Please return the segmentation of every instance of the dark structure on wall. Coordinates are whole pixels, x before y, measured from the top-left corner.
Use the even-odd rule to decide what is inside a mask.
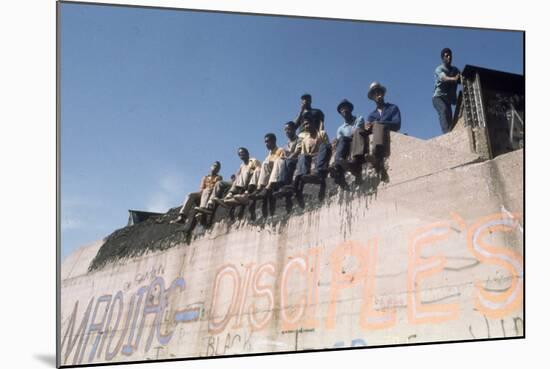
[[[464,125],[473,129],[473,150],[487,159],[493,158],[500,155],[524,147],[525,85],[524,76],[473,66],[467,64],[462,73],[463,90],[460,94],[455,116],[455,124],[462,118]]]

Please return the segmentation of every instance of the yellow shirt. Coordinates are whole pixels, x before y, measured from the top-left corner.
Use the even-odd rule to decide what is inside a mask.
[[[284,149],[277,147],[273,148],[268,155],[265,160],[268,161],[272,162],[278,159],[278,158],[285,157],[285,153]]]
[[[213,189],[214,186],[217,182],[222,180],[222,176],[218,175],[212,176],[213,175],[208,175],[203,177],[201,181],[200,188],[201,191],[205,189]]]

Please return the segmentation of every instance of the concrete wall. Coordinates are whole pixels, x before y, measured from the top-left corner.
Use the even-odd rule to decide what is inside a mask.
[[[290,217],[288,221],[261,228],[243,222],[235,224],[218,223],[201,238],[190,244],[112,264],[90,274],[86,270],[100,244],[88,246],[68,257],[62,266],[61,319],[61,364],[72,364],[158,359],[379,345],[518,336],[523,335],[523,150],[512,152],[490,161],[478,162],[477,156],[464,151],[454,151],[443,144],[394,134],[392,138],[392,155],[388,161],[390,182],[379,187],[375,194],[340,193],[330,198],[324,206]]]

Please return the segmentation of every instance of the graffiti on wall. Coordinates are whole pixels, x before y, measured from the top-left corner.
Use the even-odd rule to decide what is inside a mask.
[[[382,241],[377,236],[361,242],[348,240],[328,250],[320,246],[308,248],[305,252],[288,257],[284,263],[227,263],[219,266],[212,281],[209,301],[203,315],[203,309],[186,303],[184,277],[177,277],[167,285],[157,269],[133,282],[135,292],[130,294],[132,284],[114,293],[75,302],[72,312],[63,325],[61,349],[63,364],[77,364],[96,361],[112,361],[117,355],[130,356],[137,352],[144,354],[160,349],[170,343],[176,329],[185,330],[189,323],[205,321],[205,331],[201,338],[201,355],[212,356],[251,352],[255,333],[271,328],[281,332],[321,332],[334,330],[341,324],[339,318],[350,303],[343,296],[352,291],[359,304],[359,312],[351,323],[363,332],[386,329],[397,326],[397,308],[406,309],[406,323],[412,326],[419,324],[436,324],[459,319],[462,310],[458,302],[446,302],[444,298],[461,295],[457,287],[445,286],[447,297],[433,296],[428,302],[425,287],[431,278],[448,270],[460,271],[482,264],[497,268],[506,276],[507,286],[503,289],[488,289],[485,281],[474,281],[471,298],[474,309],[482,320],[467,327],[473,338],[485,337],[498,329],[482,322],[490,319],[499,322],[505,335],[522,335],[523,319],[517,316],[511,320],[511,316],[523,303],[523,256],[506,245],[496,245],[491,235],[504,235],[519,230],[521,215],[502,212],[475,220],[470,226],[454,213],[449,221],[437,222],[419,227],[408,235],[406,272],[402,277],[405,293],[389,296],[377,295],[379,256]],[[474,261],[457,268],[448,267],[449,258],[437,249],[450,240],[456,228],[465,236],[461,242]],[[332,347],[366,346],[366,338],[337,341]],[[296,343],[274,342],[275,346],[298,349],[298,333]],[[329,283],[321,284],[320,280],[325,274]],[[406,338],[407,342],[417,338],[414,334]]]
[[[320,327],[330,330],[335,328],[340,294],[346,289],[358,286],[362,289],[362,302],[358,323],[364,331],[387,328],[396,325],[396,310],[393,306],[382,310],[376,308],[376,274],[378,261],[379,239],[374,238],[364,243],[349,241],[343,242],[333,249],[328,258],[331,276],[328,292],[328,307],[326,317],[323,321],[318,320],[320,248],[310,248],[307,254],[292,256],[277,273],[274,263],[266,263],[255,267],[253,263],[247,264],[242,271],[234,264],[224,264],[218,271],[215,277],[210,311],[209,332],[213,334],[222,332],[227,328],[241,328],[245,321],[243,314],[247,316],[250,329],[255,331],[264,329],[272,319],[275,311],[279,312],[277,319],[283,331],[299,328],[310,329]],[[486,237],[489,233],[510,232],[519,227],[519,216],[511,218],[507,213],[499,213],[480,219],[466,229],[468,249],[479,263],[498,265],[510,275],[510,286],[504,291],[489,291],[483,286],[484,281],[476,281],[474,300],[480,313],[495,318],[502,318],[518,308],[522,302],[523,259],[521,255],[509,248],[487,244]],[[459,318],[460,306],[456,303],[424,303],[421,298],[422,284],[425,279],[442,272],[448,262],[444,254],[428,257],[422,255],[425,248],[433,248],[449,239],[452,233],[451,222],[437,222],[417,229],[409,236],[406,305],[409,324],[434,324]],[[219,290],[223,281],[227,282],[223,291],[232,290],[230,301],[220,305]],[[350,257],[356,260],[356,267],[343,273],[345,259]],[[290,301],[290,285],[295,294],[297,284],[302,287],[300,296]],[[264,307],[260,313],[255,305],[263,298]],[[449,288],[451,296],[460,294],[455,289]],[[462,221],[460,227],[466,227]]]
[[[79,364],[96,360],[110,361],[119,353],[126,356],[130,356],[138,350],[149,351],[153,343],[163,346],[169,344],[177,325],[197,321],[200,316],[200,309],[195,307],[178,310],[170,310],[167,302],[175,298],[185,290],[185,282],[183,278],[176,278],[166,287],[163,277],[157,276],[149,285],[143,286],[128,298],[122,291],[90,299],[83,313],[78,328],[76,318],[79,313],[79,301],[76,301],[62,338],[61,348],[63,364],[67,364],[72,353],[73,357],[72,365]]]

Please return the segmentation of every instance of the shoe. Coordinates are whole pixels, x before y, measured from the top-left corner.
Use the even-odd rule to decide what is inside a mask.
[[[221,205],[226,208],[230,208],[239,205],[239,203],[235,196],[230,198],[222,200]]]
[[[225,201],[229,201],[233,198],[230,198],[226,200],[218,198],[215,198],[211,200],[216,204],[222,207],[228,209],[232,207]]]
[[[376,176],[377,172],[376,171],[372,166],[368,166],[370,167],[367,167],[366,174],[367,178]]]
[[[181,215],[181,214],[175,219],[170,221],[171,225],[172,224],[182,223],[181,224],[185,223],[186,219],[186,217]]]
[[[261,199],[265,198],[268,194],[268,192],[267,188],[263,188],[263,189],[257,191],[248,198],[253,199],[251,200]]]
[[[212,214],[212,210],[204,207],[194,207],[194,210],[200,213],[208,215]]]
[[[305,203],[304,198],[302,193],[297,193],[296,195],[296,199],[299,206],[303,209],[305,208]]]
[[[249,194],[247,193],[240,195],[235,195],[233,198],[233,199],[237,204],[238,205],[247,205],[250,201]]]
[[[272,193],[272,196],[277,199],[282,197],[291,196],[293,193],[294,195],[294,186],[292,185],[288,185],[281,187],[279,190]]]
[[[349,191],[349,186],[346,181],[344,177],[340,177],[342,178],[337,178],[337,180],[335,180],[335,184],[336,184],[342,189],[347,191],[348,189]]]
[[[312,174],[302,175],[302,182],[305,184],[309,183],[310,184],[320,184],[321,179],[319,175]]]
[[[388,183],[389,181],[389,177],[385,169],[380,172],[380,180],[385,183]]]
[[[337,167],[333,165],[329,166],[328,170],[330,177],[335,178],[337,178],[339,175],[339,171]]]
[[[203,226],[205,225],[206,221],[206,214],[198,212],[195,216],[197,222]]]

